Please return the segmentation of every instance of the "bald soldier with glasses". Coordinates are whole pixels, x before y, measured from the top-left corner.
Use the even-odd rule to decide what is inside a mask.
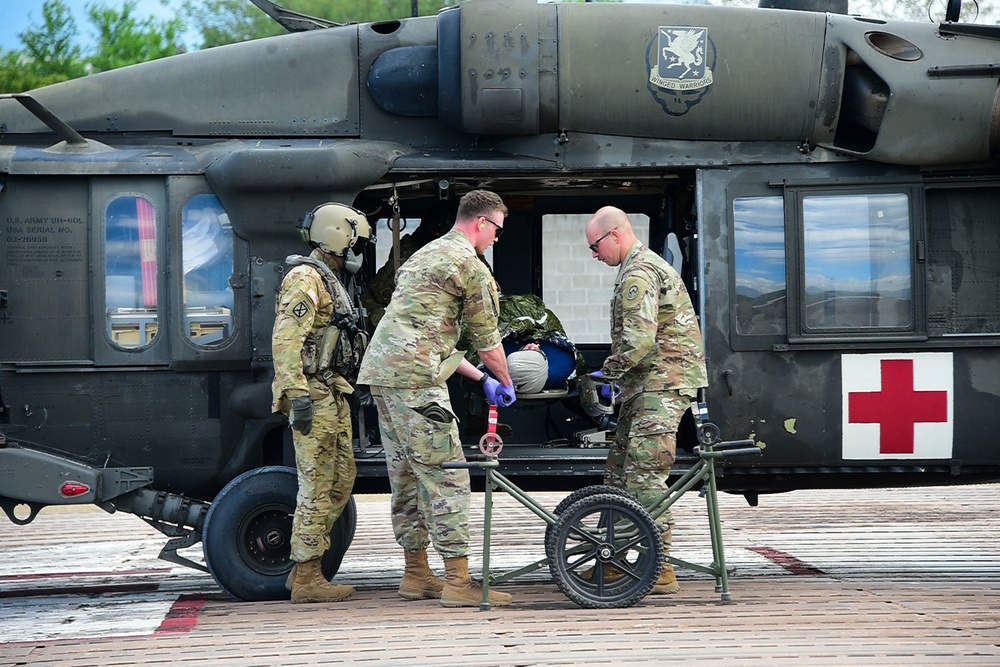
[[[607,206],[599,210],[588,223],[585,232],[588,245],[595,258],[612,267],[619,266],[611,309],[611,353],[595,376],[618,387],[614,393],[621,406],[615,440],[609,451],[603,482],[629,491],[648,508],[654,505],[668,488],[670,471],[676,455],[676,432],[681,418],[700,388],[708,386],[703,343],[696,315],[682,279],[666,261],[638,240],[627,215],[617,207]],[[673,567],[667,563],[653,589],[651,594],[670,594],[680,590]],[[669,509],[656,520],[668,555],[670,549],[674,520]]]

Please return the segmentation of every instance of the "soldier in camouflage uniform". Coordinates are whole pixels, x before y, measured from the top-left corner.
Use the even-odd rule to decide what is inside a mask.
[[[350,410],[346,396],[355,390],[350,383],[355,378],[363,349],[363,334],[357,334],[358,315],[339,277],[342,271],[354,273],[361,268],[362,251],[371,231],[364,214],[341,204],[324,204],[305,217],[301,231],[313,249],[308,257],[293,255],[285,260],[291,267],[280,287],[272,339],[274,372],[272,411],[287,414],[292,429],[298,479],[298,491],[291,538],[291,557],[295,564],[288,580],[293,602],[340,601],[352,595],[353,587],[331,583],[322,575],[321,560],[330,545],[330,531],[348,503],[356,476]]]
[[[455,415],[450,403],[446,380],[456,372],[482,385],[489,402],[508,406],[516,400],[498,330],[498,293],[491,274],[478,257],[501,235],[507,208],[497,194],[477,189],[462,197],[452,231],[415,252],[400,268],[393,297],[375,331],[362,364],[359,383],[369,385],[377,406],[392,493],[392,524],[396,540],[404,550],[406,566],[398,593],[405,599],[439,598],[444,606],[479,606],[483,589],[471,580],[468,568],[470,477],[466,469],[444,469],[442,463],[465,461]],[[463,322],[480,357],[499,381],[477,369],[455,348]],[[446,572],[444,583],[428,568],[426,549],[430,542],[444,560]],[[495,605],[510,604],[511,595],[490,589],[489,602]]]
[[[604,478],[604,483],[628,490],[649,508],[667,490],[670,470],[675,459],[677,427],[682,416],[707,380],[703,343],[696,316],[682,279],[665,260],[638,241],[627,216],[622,210],[609,206],[599,210],[586,226],[586,238],[594,257],[610,266],[619,266],[611,308],[611,354],[600,369],[600,376],[618,385],[621,405],[615,442],[610,448]],[[679,588],[673,568],[668,562],[653,589],[654,594],[675,593]],[[668,554],[671,543],[673,517],[669,510],[656,519]]]

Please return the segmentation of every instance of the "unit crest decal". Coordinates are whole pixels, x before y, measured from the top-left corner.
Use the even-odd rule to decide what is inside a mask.
[[[655,37],[648,47],[646,64],[649,71],[648,89],[668,114],[676,116],[684,115],[705,96],[713,82],[713,73],[717,55],[713,41],[709,38],[707,28],[695,27],[660,26]]]

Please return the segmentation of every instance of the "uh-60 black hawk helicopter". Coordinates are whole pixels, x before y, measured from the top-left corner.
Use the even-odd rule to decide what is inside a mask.
[[[295,485],[287,423],[270,411],[270,343],[275,295],[289,254],[304,252],[296,228],[305,213],[327,200],[351,204],[383,222],[377,250],[385,256],[402,226],[433,217],[472,188],[500,192],[512,211],[491,259],[504,294],[536,294],[556,314],[593,369],[609,351],[606,311],[614,275],[587,252],[584,225],[597,208],[612,203],[632,215],[649,245],[668,254],[692,293],[704,332],[711,385],[703,396],[712,420],[727,437],[753,438],[764,454],[726,465],[721,487],[748,495],[801,488],[967,483],[1000,479],[1000,101],[1000,28],[959,23],[956,3],[942,23],[897,22],[847,15],[845,1],[809,9],[469,0],[433,16],[337,26],[254,0],[291,33],[142,64],[0,98],[0,505],[14,523],[28,523],[46,505],[85,503],[135,513],[170,537],[163,557],[193,565],[176,550],[203,542],[206,565],[226,591],[247,599],[283,596]],[[570,384],[564,394],[507,408],[503,471],[529,488],[581,487],[603,470],[605,437]],[[374,410],[356,409],[358,492],[387,488]],[[353,505],[334,528],[327,573],[337,568],[354,534]],[[458,383],[452,389],[462,421],[471,421],[477,401],[463,402]],[[682,422],[681,445],[693,445],[693,421]],[[361,281],[371,280],[377,261],[371,249]],[[483,433],[465,430],[470,446]]]

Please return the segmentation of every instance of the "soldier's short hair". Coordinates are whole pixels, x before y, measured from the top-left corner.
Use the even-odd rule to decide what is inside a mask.
[[[463,220],[488,215],[497,210],[506,216],[508,211],[500,196],[492,191],[484,190],[474,190],[467,193],[461,198],[457,213],[457,220]]]

